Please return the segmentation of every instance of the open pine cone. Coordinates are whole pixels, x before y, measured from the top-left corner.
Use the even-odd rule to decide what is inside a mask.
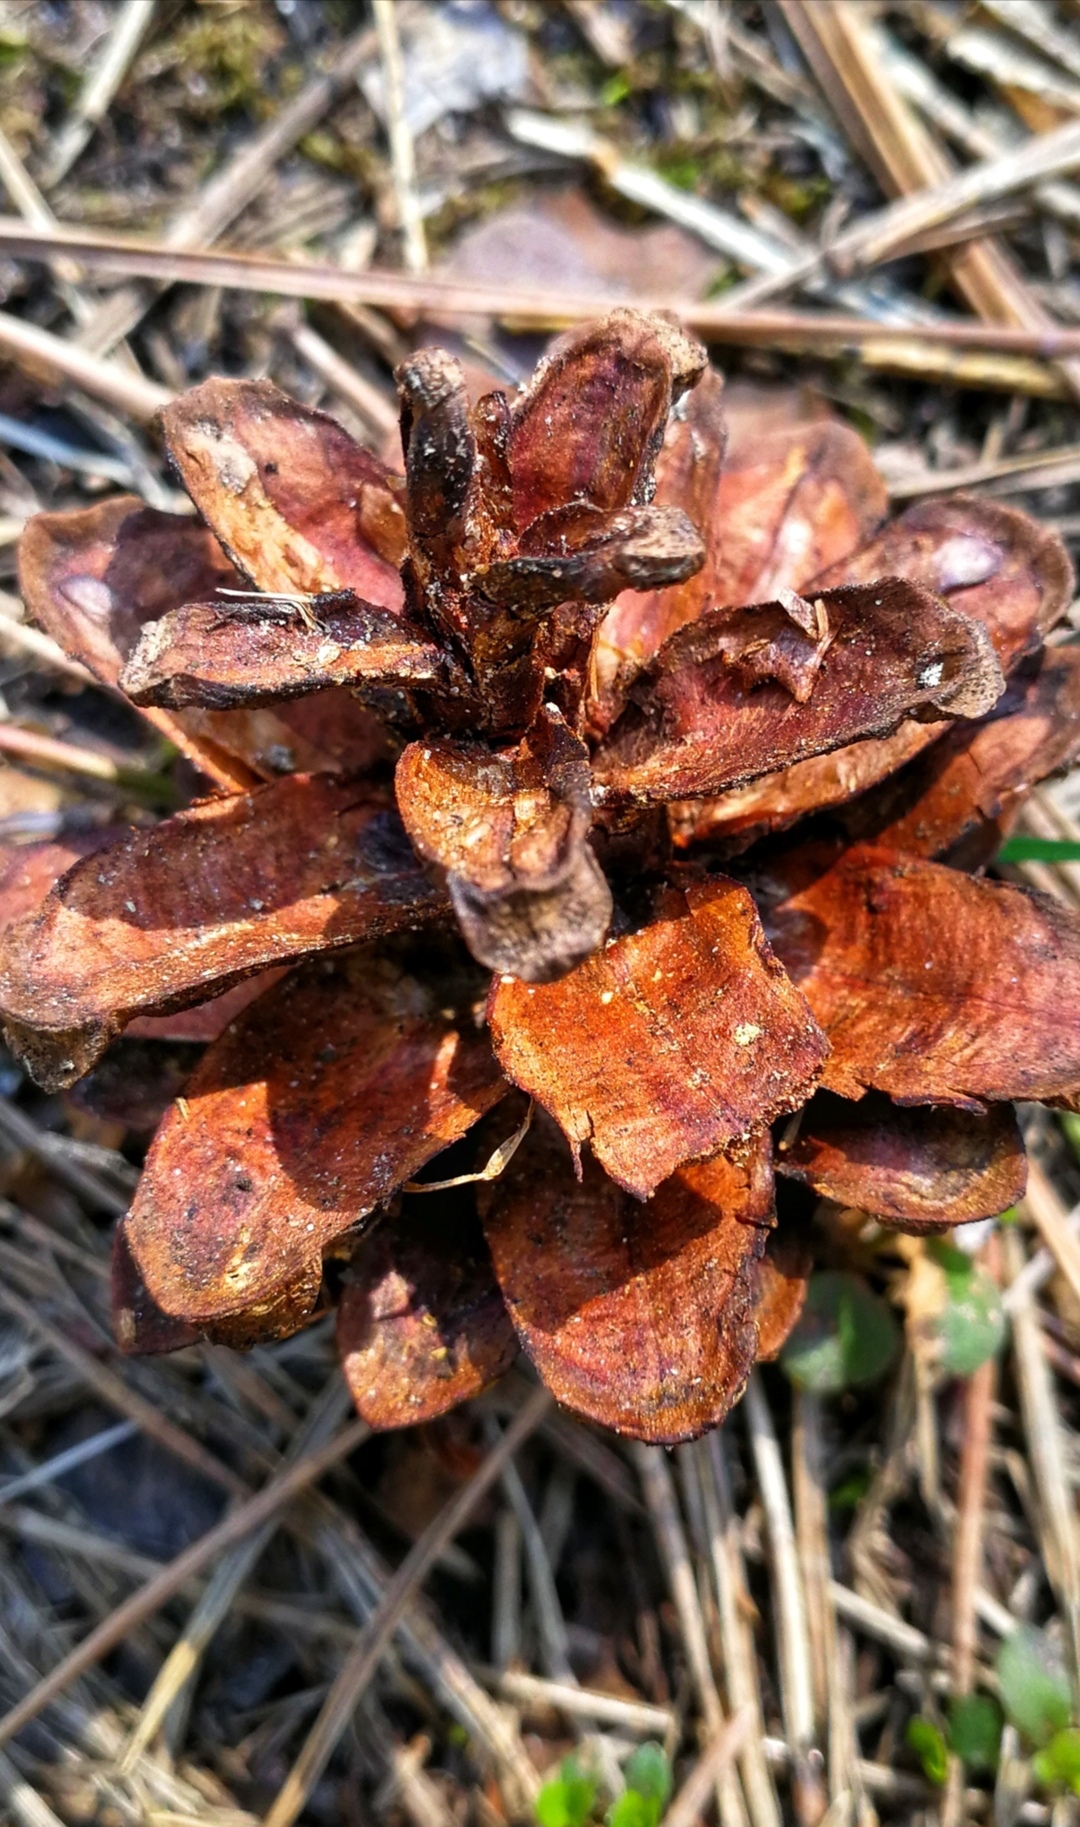
[[[261,382],[209,380],[166,410],[163,433],[204,525],[123,500],[32,521],[21,544],[22,583],[33,618],[108,685],[118,686],[205,772],[214,796],[79,859],[61,844],[22,850],[7,871],[0,1003],[9,1040],[43,1086],[71,1085],[123,1031],[193,1034],[211,1043],[157,1134],[116,1250],[116,1330],[125,1350],[164,1350],[200,1336],[242,1344],[291,1332],[335,1295],[344,1368],[359,1408],[377,1427],[429,1419],[483,1388],[523,1347],[560,1402],[619,1431],[660,1442],[690,1438],[724,1418],[758,1356],[774,1353],[797,1312],[808,1264],[774,1226],[774,1171],[904,1229],[934,1229],[1002,1211],[1024,1190],[1024,1157],[1011,1099],[1075,1105],[1080,1085],[1080,920],[1055,902],[980,874],[1027,788],[1080,753],[1080,651],[1042,642],[1071,602],[1071,570],[1059,542],[1019,512],[976,498],[936,499],[884,524],[886,495],[859,437],[833,421],[743,435],[726,464],[720,378],[675,324],[626,309],[561,341],[514,403],[495,391],[470,408],[458,362],[427,349],[401,367],[404,481],[328,419]]]

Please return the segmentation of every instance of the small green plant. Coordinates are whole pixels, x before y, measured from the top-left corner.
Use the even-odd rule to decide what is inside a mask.
[[[926,1778],[939,1787],[947,1781],[949,1753],[960,1758],[973,1771],[995,1772],[999,1760],[1002,1723],[1001,1709],[992,1698],[982,1695],[967,1695],[954,1698],[950,1703],[946,1730],[921,1715],[911,1719],[906,1730],[906,1741],[918,1758]]]
[[[1070,1681],[1060,1652],[1045,1631],[1023,1626],[1005,1639],[998,1653],[997,1672],[1003,1706],[1007,1717],[1036,1750],[1042,1750],[1069,1727],[1074,1712],[1074,1698]]]
[[[1033,1772],[1039,1782],[1048,1787],[1065,1786],[1080,1796],[1080,1732],[1072,1726],[1057,1733],[1032,1759]]]
[[[626,1762],[624,1773],[627,1787],[622,1795],[616,1799],[606,1816],[607,1827],[657,1827],[671,1791],[672,1777],[670,1761],[659,1743],[650,1741],[637,1748]]]
[[[954,1697],[949,1706],[947,1738],[950,1750],[973,1771],[993,1773],[998,1767],[1003,1723],[1001,1708],[992,1697],[980,1693]]]
[[[928,1253],[944,1276],[944,1303],[936,1319],[936,1359],[941,1369],[949,1376],[969,1376],[1000,1349],[1005,1337],[1006,1321],[999,1288],[993,1278],[969,1256],[940,1239],[930,1239],[927,1245]]]
[[[905,1735],[908,1746],[916,1753],[926,1779],[938,1786],[945,1785],[948,1769],[948,1746],[944,1735],[935,1724],[920,1715],[909,1720]]]
[[[573,1756],[563,1759],[558,1777],[544,1784],[540,1790],[534,1805],[538,1827],[585,1827],[594,1812],[598,1791],[596,1782],[582,1770]]]
[[[657,1827],[672,1790],[672,1773],[670,1761],[661,1744],[651,1741],[637,1747],[624,1766],[625,1791],[612,1802],[604,1817],[607,1827]],[[595,1780],[582,1768],[574,1757],[568,1757],[560,1767],[559,1776],[542,1786],[535,1804],[535,1814],[539,1827],[584,1827],[598,1818],[599,1789]]]
[[[888,1371],[896,1355],[900,1338],[898,1325],[890,1307],[857,1274],[828,1271],[811,1276],[804,1310],[781,1355],[781,1365],[794,1385],[821,1395],[876,1382]]]

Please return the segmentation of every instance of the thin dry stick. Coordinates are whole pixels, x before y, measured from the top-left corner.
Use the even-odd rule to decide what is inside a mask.
[[[671,1587],[686,1651],[689,1670],[710,1737],[715,1737],[723,1725],[724,1716],[709,1657],[708,1646],[688,1544],[679,1511],[669,1465],[661,1449],[634,1442],[633,1451]]]
[[[124,0],[102,49],[75,101],[71,114],[56,137],[43,179],[46,190],[55,187],[77,159],[108,110],[153,19],[155,0]]]
[[[750,1621],[751,1607],[742,1552],[739,1519],[734,1506],[723,1435],[716,1430],[690,1449],[696,1460],[718,1604],[728,1704],[733,1714],[751,1708],[752,1723],[738,1760],[752,1827],[780,1827],[781,1817],[775,1786],[761,1747],[765,1730],[755,1641]]]
[[[867,1636],[883,1644],[905,1662],[918,1664],[935,1659],[937,1646],[924,1633],[836,1580],[830,1582],[830,1598],[838,1616]]]
[[[641,1702],[631,1701],[517,1671],[492,1670],[485,1672],[485,1677],[500,1694],[519,1704],[557,1708],[568,1716],[618,1726],[634,1735],[663,1737],[677,1730],[677,1716],[669,1710]]]
[[[506,1463],[500,1475],[500,1482],[520,1525],[534,1612],[545,1671],[550,1678],[573,1685],[575,1681],[569,1657],[569,1641],[553,1572],[541,1532],[520,1475],[513,1463]],[[489,1444],[496,1445],[499,1437],[497,1424],[489,1418],[488,1427]]]
[[[1012,1308],[1012,1337],[1026,1444],[1039,1498],[1040,1545],[1048,1576],[1064,1615],[1074,1674],[1080,1666],[1080,1544],[1065,1445],[1050,1370],[1046,1360],[1038,1311],[1032,1298],[1017,1301]],[[1025,1264],[1023,1246],[1015,1226],[1009,1226],[1002,1235],[1007,1280],[1014,1285]]]
[[[818,1820],[824,1809],[820,1778],[814,1765],[821,1762],[816,1750],[812,1674],[805,1599],[800,1574],[791,1509],[779,1445],[760,1378],[755,1373],[749,1381],[743,1407],[766,1520],[776,1614],[778,1659],[785,1730],[794,1759],[794,1798],[801,1820]]]
[[[108,756],[10,724],[0,725],[0,754],[8,755],[38,766],[56,768],[114,784],[121,784],[125,779],[130,780],[133,770],[126,770]],[[0,640],[6,634],[7,624],[0,626]]]
[[[713,1674],[690,1551],[677,1502],[673,1478],[662,1448],[636,1443],[632,1447],[658,1543],[671,1587],[691,1677],[699,1701],[709,1739],[716,1741],[724,1727],[724,1714]],[[732,1775],[725,1775],[718,1786],[717,1800],[723,1827],[734,1827],[746,1819],[743,1799]]]
[[[685,1783],[673,1799],[664,1817],[664,1827],[695,1827],[707,1804],[710,1795],[728,1774],[745,1741],[752,1724],[752,1711],[744,1709],[723,1726],[701,1757]]]
[[[495,1526],[495,1551],[493,1575],[493,1605],[491,1649],[493,1663],[498,1670],[507,1670],[518,1660],[521,1640],[521,1568],[522,1550],[521,1527],[512,1508],[504,1506],[497,1515]]]
[[[296,352],[335,393],[357,412],[370,434],[382,441],[398,429],[399,414],[394,402],[372,382],[364,377],[309,325],[301,321],[291,321],[282,326]]]
[[[258,1561],[278,1527],[279,1518],[275,1515],[223,1557],[182,1632],[159,1671],[145,1701],[121,1765],[121,1773],[129,1773],[166,1720],[166,1716],[194,1678],[207,1645],[225,1619],[240,1588]],[[283,1466],[294,1465],[319,1446],[339,1428],[350,1405],[349,1391],[332,1381],[297,1431],[283,1459]]]
[[[624,295],[517,287],[415,276],[378,270],[348,271],[323,262],[282,260],[237,250],[187,252],[152,239],[86,231],[68,224],[39,230],[12,217],[0,217],[0,254],[47,263],[58,251],[70,253],[91,271],[331,301],[349,300],[391,310],[423,313],[451,321],[491,315],[536,328],[555,328],[587,320],[626,304]],[[736,309],[727,304],[661,294],[635,300],[636,308],[675,311],[689,327],[710,340],[734,346],[783,345],[810,349],[875,347],[917,352],[936,348],[1034,355],[1049,361],[1080,353],[1080,328],[1051,324],[1035,327],[945,319],[928,324],[888,325],[853,315],[790,309]],[[73,347],[6,315],[4,325],[14,322],[42,339],[34,348],[45,359],[59,360],[54,351]]]
[[[1076,1298],[1080,1301],[1080,1240],[1068,1221],[1070,1215],[1050,1181],[1036,1161],[1029,1160],[1028,1179],[1023,1205],[1033,1221],[1046,1248],[1050,1253]]]
[[[628,200],[678,223],[724,256],[749,269],[777,276],[787,273],[791,256],[781,243],[759,232],[743,219],[673,185],[647,167],[625,161],[614,148],[586,127],[525,109],[513,109],[506,115],[506,126],[512,137],[521,143],[567,158],[591,164],[608,185]]]
[[[952,1693],[964,1697],[972,1691],[977,1643],[976,1597],[982,1569],[984,1518],[996,1366],[992,1357],[968,1378],[964,1394],[962,1439],[958,1504],[953,1546],[952,1592]],[[952,1756],[942,1814],[942,1827],[963,1827],[965,1810],[964,1791],[964,1767],[960,1759]]]
[[[378,39],[384,80],[384,92],[392,176],[401,232],[405,265],[413,274],[426,272],[428,264],[427,245],[416,186],[416,171],[413,138],[405,113],[404,68],[394,0],[372,0],[373,18]]]
[[[77,1159],[64,1144],[65,1138],[42,1129],[22,1110],[5,1098],[0,1097],[0,1134],[42,1162],[53,1177],[70,1187],[79,1197],[115,1216],[124,1216],[130,1200],[92,1167]],[[0,729],[0,738],[6,732]]]
[[[60,673],[81,685],[97,683],[91,673],[77,661],[71,659],[53,639],[36,628],[8,615],[4,606],[0,602],[0,646],[20,654],[26,654],[36,662]]]
[[[242,1539],[363,1442],[371,1431],[365,1422],[356,1419],[336,1440],[285,1470],[168,1564],[160,1573],[133,1594],[83,1640],[23,1699],[0,1720],[0,1745],[6,1744],[74,1681],[101,1660],[217,1556]]]
[[[919,472],[903,476],[890,486],[890,497],[895,500],[907,500],[947,491],[975,488],[983,484],[1015,477],[1017,489],[1040,486],[1042,471],[1048,472],[1045,486],[1056,485],[1061,479],[1080,480],[1080,443],[1005,458],[989,463],[974,463],[950,469]]]
[[[173,396],[169,390],[129,372],[114,363],[106,362],[47,331],[5,312],[0,312],[0,350],[37,377],[43,369],[52,381],[56,377],[67,380],[91,396],[140,423],[148,423]]]
[[[352,83],[361,67],[373,56],[376,46],[374,31],[366,26],[335,48],[333,70],[315,75],[267,125],[240,145],[236,153],[164,230],[164,244],[174,248],[197,247],[218,238],[257,194],[277,164],[309,132]],[[128,287],[104,301],[82,327],[76,339],[83,348],[103,356],[139,323],[155,296],[151,288]]]
[[[242,1479],[199,1442],[171,1421],[106,1365],[102,1363],[60,1327],[53,1324],[31,1303],[7,1286],[0,1284],[0,1304],[28,1330],[44,1339],[52,1349],[76,1369],[97,1395],[131,1419],[170,1453],[234,1495],[248,1495],[248,1488]]]
[[[63,1823],[43,1799],[31,1786],[6,1755],[0,1753],[0,1796],[16,1827],[63,1827]]]
[[[265,1821],[265,1827],[290,1827],[300,1814],[358,1704],[396,1628],[443,1549],[453,1540],[510,1458],[539,1423],[552,1401],[547,1390],[536,1390],[470,1480],[454,1496],[415,1543],[386,1588],[382,1598],[359,1635],[355,1647],[340,1670],[320,1714]]]
[[[883,213],[881,233],[860,223],[837,239],[829,253],[830,264],[851,271],[884,259],[910,235],[943,220],[938,210],[961,201],[963,210],[1071,169],[1072,148],[1080,149],[1080,125],[1075,123],[954,175],[946,155],[890,81],[887,59],[877,40],[875,21],[858,8],[821,6],[814,0],[779,0],[784,13],[845,130],[887,188],[900,193],[902,200]],[[952,282],[976,314],[989,321],[1005,321],[1036,327],[1053,321],[1002,244],[988,239],[971,243],[947,258]],[[1074,394],[1080,391],[1080,364],[1063,364],[1061,372]],[[845,259],[844,244],[850,235],[855,241],[854,268]],[[1053,162],[1059,153],[1067,159],[1064,167]]]
[[[853,1690],[849,1681],[849,1658],[843,1651],[832,1591],[822,1406],[819,1396],[797,1388],[794,1398],[793,1437],[793,1480],[796,1538],[805,1591],[817,1727],[827,1732],[829,1800],[838,1805],[852,1797],[860,1813],[862,1800],[856,1767],[858,1746],[852,1710]]]

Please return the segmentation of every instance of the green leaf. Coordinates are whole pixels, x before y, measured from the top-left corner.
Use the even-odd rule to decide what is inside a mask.
[[[563,1760],[559,1777],[543,1785],[535,1801],[534,1808],[539,1827],[584,1827],[592,1814],[597,1800],[597,1784],[581,1770],[575,1759],[571,1757]],[[636,1824],[627,1823],[625,1827],[636,1827]]]
[[[937,1239],[930,1239],[927,1245],[928,1252],[943,1271],[946,1287],[945,1304],[935,1323],[938,1364],[949,1376],[969,1376],[1000,1349],[1006,1334],[1006,1321],[999,1287],[990,1275],[963,1252]]]
[[[658,1827],[662,1805],[656,1797],[644,1795],[633,1789],[627,1789],[612,1805],[606,1816],[607,1827]]]
[[[824,1395],[877,1381],[888,1371],[897,1353],[901,1336],[891,1308],[859,1277],[851,1273],[827,1271],[811,1276],[803,1313],[781,1354],[780,1362],[793,1384]]]
[[[905,1734],[907,1743],[919,1759],[925,1776],[931,1782],[940,1786],[946,1782],[948,1770],[948,1751],[943,1734],[931,1721],[917,1715],[909,1721]]]
[[[1003,1705],[1008,1718],[1035,1747],[1044,1747],[1069,1724],[1073,1705],[1071,1686],[1061,1655],[1046,1633],[1031,1627],[1021,1627],[1004,1640],[998,1653],[997,1672]]]
[[[1055,1113],[1062,1131],[1076,1159],[1080,1163],[1080,1114],[1068,1111],[1060,1111]]]
[[[630,81],[625,72],[617,71],[607,78],[600,88],[600,100],[605,107],[614,107],[626,99],[630,92]]]
[[[1046,1786],[1064,1784],[1080,1795],[1080,1732],[1073,1728],[1068,1728],[1056,1733],[1043,1750],[1037,1752],[1032,1761],[1032,1769],[1038,1781]]]
[[[673,1780],[670,1761],[661,1745],[655,1741],[647,1741],[636,1748],[627,1760],[623,1772],[627,1788],[644,1797],[656,1799],[662,1810],[671,1793]]]
[[[1066,839],[1048,839],[1023,834],[1010,837],[1001,846],[996,860],[1011,863],[1034,861],[1055,864],[1080,861],[1080,842]]]
[[[995,1772],[998,1765],[1003,1722],[1000,1708],[994,1699],[985,1695],[973,1694],[955,1698],[950,1702],[948,1740],[951,1750],[973,1770]]]

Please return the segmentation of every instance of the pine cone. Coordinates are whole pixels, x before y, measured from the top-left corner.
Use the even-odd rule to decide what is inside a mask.
[[[496,391],[470,407],[460,365],[442,350],[422,350],[399,370],[405,478],[266,382],[209,380],[163,414],[171,461],[206,525],[123,499],[30,522],[20,550],[24,593],[34,619],[102,680],[123,690],[208,778],[213,796],[80,858],[61,845],[21,851],[0,884],[0,1005],[9,1042],[47,1088],[75,1082],[122,1032],[190,1034],[211,1044],[158,1131],[115,1248],[116,1325],[125,1351],[167,1350],[199,1336],[241,1345],[290,1333],[336,1297],[343,1367],[360,1411],[378,1428],[430,1419],[486,1386],[523,1348],[560,1402],[621,1432],[652,1441],[687,1440],[724,1419],[758,1357],[774,1354],[797,1316],[809,1265],[801,1238],[775,1226],[775,1173],[916,1232],[1002,1212],[1023,1192],[1025,1164],[1012,1099],[1077,1106],[1080,1072],[1080,919],[1057,903],[981,873],[1029,787],[1080,754],[1080,651],[1042,643],[1071,601],[1072,575],[1060,542],[1021,513],[974,497],[939,498],[886,523],[886,494],[859,437],[831,421],[742,434],[726,461],[721,381],[698,346],[669,320],[624,310],[559,342],[514,403]]]

